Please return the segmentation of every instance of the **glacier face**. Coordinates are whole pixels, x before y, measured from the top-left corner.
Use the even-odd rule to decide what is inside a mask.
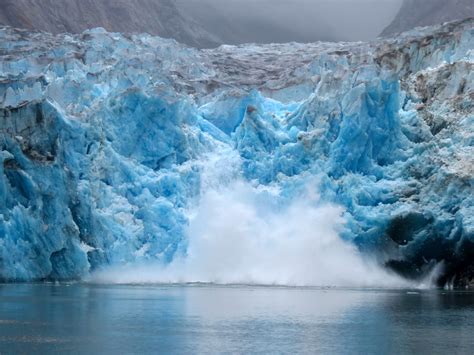
[[[0,280],[78,279],[104,266],[156,261],[165,264],[186,253],[189,211],[199,200],[205,185],[226,184],[238,175],[255,185],[278,188],[277,204],[285,205],[305,194],[302,185],[314,184],[322,201],[344,207],[345,227],[340,236],[406,277],[419,278],[441,261],[445,268],[439,282],[468,283],[474,274],[474,22],[470,20],[405,33],[397,38],[371,43],[332,43],[224,46],[210,50],[191,49],[172,41],[146,35],[126,36],[97,29],[78,35],[54,35],[2,28],[0,32]],[[205,172],[209,157],[216,153],[237,155],[239,168],[217,167],[220,173],[210,179]]]

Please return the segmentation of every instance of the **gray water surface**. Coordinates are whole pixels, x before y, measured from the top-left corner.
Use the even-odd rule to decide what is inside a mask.
[[[465,292],[386,290],[357,290],[229,286],[105,286],[81,284],[63,285],[41,284],[13,285],[0,285],[0,353],[55,353],[60,352],[92,354],[163,353],[381,353],[473,354],[474,349],[474,293]]]

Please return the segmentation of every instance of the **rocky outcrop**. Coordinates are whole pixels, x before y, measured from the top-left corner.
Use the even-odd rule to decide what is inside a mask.
[[[470,0],[404,0],[401,9],[389,26],[384,29],[381,36],[386,36],[410,30],[416,27],[436,25],[446,22],[474,17],[474,2]]]
[[[0,24],[21,28],[44,31],[56,34],[65,32],[72,33],[79,33],[94,27],[103,27],[109,31],[127,33],[147,33],[173,39],[191,46],[200,47],[211,47],[221,43],[219,38],[205,30],[197,23],[180,11],[173,0],[63,0],[59,1],[51,0],[2,0],[0,8]]]

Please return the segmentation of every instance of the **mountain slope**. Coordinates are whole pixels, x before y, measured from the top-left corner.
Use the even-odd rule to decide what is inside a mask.
[[[221,43],[220,39],[205,30],[198,24],[181,12],[172,0],[63,0],[59,1],[51,0],[0,0],[0,24],[21,28],[40,30],[56,34],[65,32],[74,33],[79,33],[87,29],[95,27],[103,27],[109,31],[127,33],[147,33],[173,39],[191,46],[200,47],[214,46]]]
[[[465,18],[474,17],[474,2],[471,0],[404,0],[401,8],[397,15],[391,24],[383,30],[382,36],[398,33],[412,29],[416,27],[433,25]]]

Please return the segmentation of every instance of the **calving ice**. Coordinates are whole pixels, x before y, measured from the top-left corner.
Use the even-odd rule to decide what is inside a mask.
[[[192,49],[172,41],[146,35],[126,36],[97,29],[78,35],[52,35],[5,28],[0,29],[0,279],[8,281],[81,279],[91,277],[128,282],[200,282],[343,286],[378,286],[405,285],[410,279],[418,282],[437,271],[434,280],[439,284],[469,285],[474,275],[474,21],[468,20],[403,33],[400,37],[368,43],[331,43],[224,46],[208,50]]]

